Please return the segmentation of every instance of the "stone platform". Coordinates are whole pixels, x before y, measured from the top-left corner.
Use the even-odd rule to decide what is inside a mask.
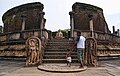
[[[70,73],[72,72],[65,73],[53,72],[49,72],[38,70],[38,67],[34,66],[35,67],[25,67],[25,62],[24,60],[20,61],[22,60],[1,60],[0,58],[0,76],[120,76],[120,59],[115,60],[114,58],[114,60],[98,61],[98,62],[100,66],[98,67],[87,67],[87,70],[80,72],[74,72]],[[60,64],[59,62],[59,69],[62,68],[73,68],[73,69],[74,71],[77,68],[79,69],[79,64],[72,63],[72,65],[73,66],[69,67],[65,64]],[[54,66],[58,64],[50,64],[49,65],[49,66],[45,68],[47,69],[48,67],[52,67],[54,65]],[[76,67],[75,69],[74,68],[74,67]],[[57,71],[57,68],[56,69]]]
[[[79,68],[79,64],[72,64],[71,67],[67,66],[67,64],[60,64],[56,63],[58,64],[54,63],[55,64],[51,63],[52,64],[49,63],[47,64],[43,64],[38,66],[38,69],[43,71],[52,72],[64,73],[68,73],[77,72],[85,71],[87,69],[86,65],[84,68]]]

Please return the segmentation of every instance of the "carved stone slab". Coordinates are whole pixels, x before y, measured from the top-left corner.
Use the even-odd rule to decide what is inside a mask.
[[[26,42],[26,51],[27,57],[26,62],[26,66],[32,66],[40,64],[42,61],[42,57],[41,44],[41,40],[37,37],[33,36],[29,38],[28,38]]]

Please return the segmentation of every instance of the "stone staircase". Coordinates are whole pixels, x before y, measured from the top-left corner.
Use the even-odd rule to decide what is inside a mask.
[[[73,40],[63,39],[58,40],[56,39],[52,39],[54,40],[49,40],[46,46],[43,59],[43,63],[66,63],[66,55],[67,49],[72,47],[73,45],[74,40],[73,42]],[[72,59],[72,63],[78,62],[77,61],[77,52],[76,51],[72,51],[72,55],[71,53]]]

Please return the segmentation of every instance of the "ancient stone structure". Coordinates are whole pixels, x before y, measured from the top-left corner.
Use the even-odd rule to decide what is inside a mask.
[[[70,13],[69,11],[70,19],[71,33],[71,37],[75,37],[76,30],[77,31],[81,31],[84,36],[87,37],[93,37],[97,39],[98,40],[104,40],[112,42],[113,41],[119,43],[120,43],[120,39],[119,39],[118,35],[116,35],[112,34],[108,28],[108,26],[105,20],[102,8],[99,8],[99,7],[88,4],[76,2],[77,3],[74,3],[72,7],[72,11]],[[92,34],[91,36],[91,32],[92,30]],[[111,37],[116,36],[113,38]],[[101,35],[105,34],[104,35],[104,36]],[[99,37],[100,36],[102,37]]]
[[[0,58],[1,56],[6,57],[15,57],[15,56],[19,57],[23,57],[27,58],[26,62],[26,66],[42,63],[42,61],[45,62],[53,63],[53,62],[65,63],[65,57],[66,51],[65,53],[66,48],[71,48],[73,43],[74,43],[74,40],[71,39],[74,37],[75,37],[77,31],[81,31],[82,35],[88,39],[88,41],[89,42],[85,43],[92,46],[86,46],[86,58],[88,66],[90,64],[96,66],[97,63],[96,56],[98,57],[103,56],[107,57],[110,56],[120,56],[120,36],[115,34],[111,34],[109,30],[103,14],[103,10],[100,8],[92,5],[81,3],[76,2],[72,7],[72,11],[68,14],[70,14],[70,27],[71,25],[70,33],[68,32],[69,35],[71,32],[71,38],[67,39],[68,37],[63,36],[63,34],[57,37],[61,39],[53,39],[51,35],[52,35],[52,32],[45,29],[45,25],[46,19],[45,20],[44,15],[45,14],[43,11],[44,7],[42,3],[38,2],[34,2],[36,3],[30,3],[21,5],[13,8],[9,10],[3,15],[2,19],[4,24],[4,28],[3,33],[0,33]],[[72,52],[74,60],[73,61],[77,62],[77,61],[76,57],[77,53],[75,50],[74,52]],[[93,54],[89,55],[91,51],[92,53]],[[44,57],[43,59],[41,58]],[[88,62],[91,61],[93,62]],[[90,37],[90,41],[89,39]],[[96,44],[97,42],[97,46]]]
[[[45,24],[46,20],[44,17],[45,12],[44,14],[43,9],[44,8],[43,4],[39,2],[34,2],[36,3],[31,3],[18,6],[13,8],[9,10],[4,14],[2,18],[4,25],[4,32],[11,32],[22,31],[27,30],[38,29],[42,29],[40,30],[44,29]]]
[[[47,30],[45,29],[45,25],[46,19],[44,17],[45,13],[43,11],[44,7],[42,3],[38,2],[33,2],[35,3],[30,3],[21,5],[13,8],[9,10],[5,13],[4,14],[2,18],[4,24],[4,28],[3,33],[0,34],[0,56],[11,56],[26,57],[26,49],[25,49],[26,47],[25,43],[27,39],[33,36],[38,37],[40,39],[41,39],[43,35],[44,36],[46,40],[48,38],[47,34]],[[42,45],[44,44],[42,40],[42,44],[39,44]]]
[[[77,3],[74,3],[72,7],[72,11],[68,13],[70,14],[70,20],[71,30],[73,34],[73,30],[81,30],[82,32],[82,30],[86,31],[90,30],[91,26],[90,28],[89,21],[92,20],[93,22],[93,31],[98,31],[106,33],[110,33],[109,28],[108,30],[108,26],[106,22],[103,14],[103,10],[100,8],[99,7],[88,4],[81,3],[75,2]]]
[[[102,8],[99,8],[99,7],[88,4],[76,2],[77,3],[74,3],[72,7],[72,11],[70,13],[69,11],[70,19],[71,33],[71,37],[75,37],[76,36],[76,32],[79,31],[81,32],[84,37],[87,37],[85,38],[89,40],[88,41],[86,45],[86,49],[87,55],[86,53],[87,58],[86,56],[87,63],[88,65],[92,65],[96,66],[97,65],[96,61],[96,56],[93,55],[97,55],[99,57],[103,56],[107,57],[112,56],[120,56],[120,38],[119,33],[115,34],[115,31],[116,33],[114,26],[113,29],[113,35],[108,28],[108,26],[105,20]],[[95,48],[93,52],[93,47],[91,50],[90,44],[94,45],[94,42],[91,40],[96,40],[97,44],[96,47],[96,51]],[[92,52],[91,55],[87,52]],[[119,31],[118,29],[117,33]],[[91,58],[92,57],[94,58]]]

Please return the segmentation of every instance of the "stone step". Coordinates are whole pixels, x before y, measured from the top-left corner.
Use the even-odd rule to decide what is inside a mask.
[[[12,40],[10,41],[0,41],[0,45],[8,45],[19,44],[23,44],[24,45],[25,44],[25,40]]]
[[[43,59],[43,63],[66,63],[67,62],[66,59]],[[72,63],[78,63],[78,60],[76,59],[72,59]]]
[[[48,42],[74,42],[76,40],[70,40],[66,39],[68,40],[48,40]]]
[[[66,55],[66,52],[61,52],[63,53],[59,52],[45,52],[44,55]],[[72,52],[71,56],[72,55],[77,55],[77,53],[76,52]]]
[[[42,58],[47,59],[55,59],[53,58],[58,59],[66,59],[66,55],[44,55],[44,57]],[[71,55],[72,59],[77,59],[77,55]]]
[[[72,44],[56,44],[52,45],[46,45],[46,47],[70,47],[74,45]]]
[[[66,43],[67,44],[73,44],[75,42],[73,41],[61,41],[63,42],[59,41],[54,41],[56,42],[48,42],[48,44],[60,44],[58,43],[62,44]]]
[[[48,41],[49,42],[71,42],[75,40],[63,39],[53,39]]]
[[[55,48],[57,49],[52,48],[50,49],[45,49],[45,51],[50,52],[48,51],[52,52],[52,51],[56,52],[56,51],[60,52],[64,52],[65,51],[66,53],[68,48],[62,49],[64,48]]]
[[[71,49],[73,47],[67,46],[60,46],[58,47],[46,47],[45,50],[55,50],[53,49],[57,50],[62,49],[63,50],[67,50],[68,48]]]
[[[58,43],[63,44],[65,43],[68,44],[74,43],[74,40],[57,40],[51,41],[53,40],[49,41],[48,40],[48,44],[60,44]]]
[[[44,53],[43,62],[46,63],[66,63],[66,54],[68,47],[70,50],[73,45],[74,40],[73,42],[73,40],[63,39],[58,40],[54,39],[49,41],[48,42],[45,49]],[[77,54],[74,50],[74,52],[71,53],[73,54],[71,54],[74,61],[76,59],[77,61]]]
[[[73,43],[61,43],[57,42],[59,43],[49,43],[45,46],[73,46]]]

